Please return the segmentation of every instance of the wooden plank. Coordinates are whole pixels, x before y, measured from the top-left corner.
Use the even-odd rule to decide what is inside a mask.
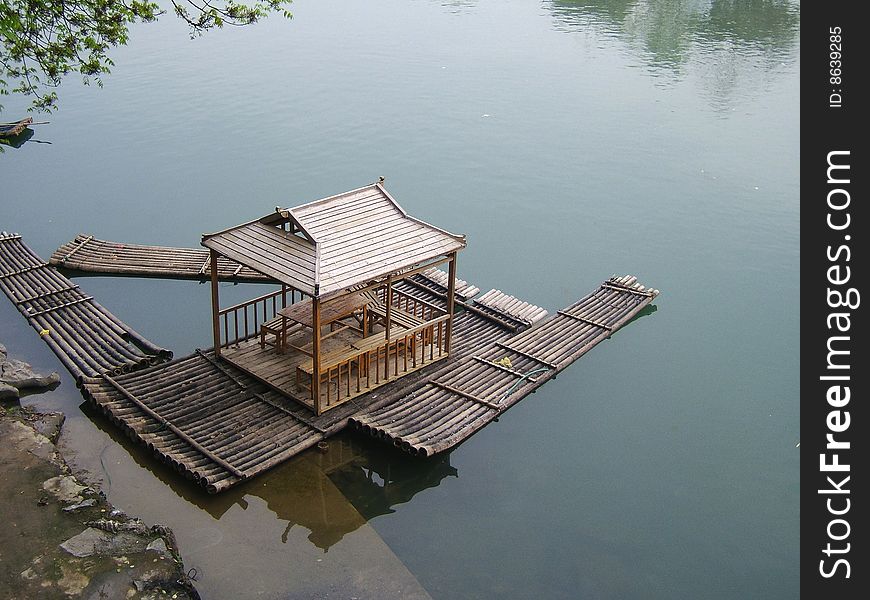
[[[69,286],[35,295],[19,300],[14,301],[18,305],[23,304],[55,295],[80,289],[80,285],[72,285]]]
[[[477,361],[501,370],[519,378],[524,378],[532,382],[538,381],[536,377],[530,377],[516,370],[497,363],[476,355],[471,358]]]
[[[391,271],[388,265],[397,264],[405,265],[418,263],[458,249],[456,241],[442,239],[432,234],[421,235],[413,233],[398,239],[373,240],[365,249],[360,247],[335,262],[324,262],[323,271],[328,271],[333,278],[347,277],[349,273],[360,272],[370,273],[374,276],[384,275]]]
[[[611,332],[613,328],[610,326],[599,322],[566,312],[559,310],[557,314],[573,319],[580,322],[604,329]]]
[[[65,255],[64,260],[65,261],[69,260],[74,254],[82,249],[87,244],[92,240],[94,236],[90,235],[85,238],[73,249]]]
[[[450,259],[446,256],[442,256],[433,262],[418,266],[414,266],[406,270],[394,271],[393,274],[395,281],[404,280],[409,277],[433,266],[442,264]],[[354,287],[354,291],[360,293],[364,293],[383,286],[385,281],[384,279],[374,278],[374,280],[367,282],[360,287]],[[346,288],[338,287],[337,289],[332,286],[332,291],[327,292],[323,292],[324,287],[322,285],[321,290],[321,298],[327,299],[336,297],[343,293],[346,293]]]
[[[268,262],[273,261],[277,258],[292,257],[298,264],[302,272],[307,272],[313,268],[314,262],[314,248],[296,236],[282,233],[277,230],[273,232],[266,228],[253,227],[229,232],[216,238],[208,238],[209,247],[214,243],[228,244],[236,247],[238,252],[248,254],[260,256]]]
[[[371,300],[363,294],[353,293],[344,296],[340,296],[322,304],[320,319],[323,326],[349,316],[367,305]],[[278,314],[288,319],[307,326],[312,323],[312,300],[308,299],[279,310]]]
[[[429,382],[430,384],[455,394],[459,395],[491,409],[498,410],[502,409],[499,405],[478,397],[468,392],[461,390],[450,385],[433,380]]]
[[[210,250],[208,255],[207,255],[205,260],[199,270],[200,275],[201,274],[205,274],[206,270],[210,268],[211,259]]]
[[[213,331],[213,341],[215,354],[219,357],[221,352],[220,325],[219,319],[220,315],[218,276],[217,262],[218,254],[214,249],[209,249],[209,257],[211,264],[211,275],[210,279]]]
[[[447,246],[437,249],[442,253],[432,252],[433,259],[410,258],[406,260],[401,256],[367,265],[365,269],[356,271],[350,270],[343,274],[336,276],[327,271],[322,271],[321,289],[323,293],[329,293],[356,285],[365,281],[371,281],[392,274],[396,277],[406,278],[424,267],[430,267],[443,261],[442,257],[446,256],[454,248]]]
[[[20,275],[22,275],[34,270],[44,268],[49,266],[48,262],[42,264],[34,265],[14,271],[6,273],[0,274],[0,280]]]
[[[240,256],[244,256],[248,260],[272,266],[275,270],[282,266],[289,272],[307,275],[314,272],[314,262],[311,250],[299,252],[298,247],[288,243],[273,243],[275,238],[262,240],[250,235],[246,232],[232,232],[214,240],[214,245],[221,244],[232,249]],[[245,260],[240,261],[230,255],[224,254],[237,261],[247,265]]]
[[[654,297],[654,293],[650,291],[642,291],[622,286],[615,285],[608,283],[602,283],[600,287],[618,291],[623,292],[649,297]]]
[[[544,360],[541,358],[526,352],[517,349],[509,345],[499,341],[496,341],[495,344],[503,349],[508,350],[537,362],[551,369],[556,369],[557,365]]]
[[[312,377],[311,384],[311,397],[315,410],[316,415],[320,416],[323,411],[321,404],[320,392],[321,352],[321,321],[320,298],[312,298],[311,322],[313,331],[312,356],[313,373],[318,374]]]
[[[205,447],[168,420],[163,417],[129,392],[110,376],[103,374],[103,379],[113,386],[115,389],[149,416],[166,427],[205,456],[225,469],[241,479],[246,479],[247,475],[228,462]]]
[[[251,397],[263,402],[320,433],[325,433],[325,430],[304,417],[269,399],[263,395],[255,392],[248,392],[249,386],[241,381],[238,377],[229,372],[229,370],[218,361],[210,357],[198,349],[197,354],[225,376],[244,392],[248,393],[248,397]]]
[[[226,257],[241,263],[274,280],[300,290],[312,296],[314,292],[312,283],[313,277],[304,276],[295,272],[291,275],[285,270],[278,269],[261,258],[254,258],[254,255],[238,252],[234,245],[226,243],[222,240],[215,240],[210,246]]]
[[[455,297],[456,271],[457,253],[454,251],[450,256],[448,276],[447,303],[447,309],[448,319],[446,324],[444,348],[446,352],[450,352],[454,314],[455,310]]]
[[[318,218],[328,218],[336,213],[340,214],[346,211],[349,205],[364,207],[369,203],[378,204],[383,204],[383,195],[375,188],[369,185],[365,187],[301,205],[288,210],[298,220],[302,220],[307,225],[312,225],[316,223]]]
[[[33,312],[27,312],[27,317],[33,318],[81,303],[93,300],[92,296],[86,296],[55,306]]]

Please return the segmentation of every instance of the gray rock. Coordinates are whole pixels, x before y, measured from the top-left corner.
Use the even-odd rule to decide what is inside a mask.
[[[5,383],[20,390],[28,388],[45,388],[60,383],[60,377],[56,371],[47,376],[40,375],[34,372],[31,365],[23,361],[12,359],[2,363],[0,367],[0,382]]]
[[[83,508],[91,507],[95,505],[97,501],[93,498],[91,498],[78,503],[74,504],[63,507],[63,511],[68,513],[77,511]]]
[[[162,538],[157,538],[151,542],[147,545],[146,550],[155,552],[162,556],[167,557],[171,557],[171,554],[165,542]]]
[[[102,519],[86,522],[85,525],[105,531],[110,532],[130,532],[135,534],[144,536],[149,534],[149,528],[142,523],[139,519],[135,519],[128,521],[121,521]]]
[[[0,399],[15,399],[19,398],[20,394],[17,388],[0,381]]]
[[[28,452],[36,456],[50,461],[55,452],[55,446],[44,436],[36,432],[29,426],[19,421],[7,421],[0,424],[0,438],[4,447],[21,452]]]
[[[51,478],[43,483],[43,489],[52,494],[59,500],[66,503],[78,503],[83,501],[81,495],[88,487],[80,485],[72,476],[61,475]]]
[[[1,342],[0,344],[0,364],[1,364],[6,361],[7,355],[7,350],[5,346]]]
[[[52,443],[56,443],[65,419],[65,414],[58,412],[42,414],[36,421],[31,423],[37,431],[44,436],[49,439]]]
[[[81,558],[94,555],[105,556],[119,556],[125,554],[143,552],[147,542],[135,535],[126,532],[112,533],[89,527],[79,534],[60,544],[60,548],[72,555]]]

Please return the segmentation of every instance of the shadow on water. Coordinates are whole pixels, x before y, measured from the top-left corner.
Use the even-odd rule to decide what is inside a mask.
[[[27,128],[18,134],[13,136],[0,136],[0,146],[6,146],[13,148],[19,148],[32,138],[34,134],[34,130]],[[4,148],[0,147],[0,153]]]
[[[621,331],[626,327],[631,324],[644,317],[649,316],[656,312],[658,309],[657,305],[653,304],[649,304],[644,307],[623,326],[619,331]]]
[[[183,499],[219,520],[235,505],[247,510],[250,495],[261,498],[279,521],[274,532],[285,544],[292,528],[297,525],[309,530],[308,540],[315,546],[325,551],[374,517],[395,512],[395,507],[408,502],[420,491],[437,486],[448,476],[458,477],[458,471],[450,465],[449,453],[428,459],[412,457],[371,440],[348,433],[343,433],[328,439],[328,451],[309,450],[244,484],[217,495],[207,495],[201,487],[185,479],[168,466],[160,462],[143,446],[132,441],[86,402],[79,407],[93,424],[129,453],[137,464],[151,473]],[[109,478],[104,464],[103,478]],[[104,486],[111,486],[111,479],[106,479]]]
[[[344,495],[367,520],[396,511],[394,507],[411,501],[416,494],[426,489],[437,487],[447,477],[458,477],[458,470],[450,464],[450,452],[429,458],[413,457],[384,444],[364,438],[357,438],[351,432],[334,439],[334,443],[352,446],[356,455],[354,459],[326,471],[327,476]]]

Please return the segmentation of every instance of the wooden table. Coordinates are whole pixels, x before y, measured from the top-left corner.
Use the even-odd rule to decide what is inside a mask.
[[[320,319],[322,325],[326,325],[351,315],[357,311],[366,308],[371,299],[359,293],[352,293],[330,301],[321,305]],[[312,301],[308,299],[277,311],[279,315],[293,321],[309,327],[312,325]]]
[[[364,333],[367,323],[367,306],[372,301],[370,297],[357,293],[352,293],[322,304],[320,314],[321,325],[330,325],[357,312],[362,310],[362,329]],[[282,319],[282,332],[287,330],[287,321],[292,321],[310,328],[312,324],[312,300],[309,299],[281,309],[277,313]],[[286,336],[282,335],[279,346],[281,352],[287,347]],[[311,353],[302,348],[292,347],[310,356]],[[340,330],[334,330],[322,338],[328,337]]]

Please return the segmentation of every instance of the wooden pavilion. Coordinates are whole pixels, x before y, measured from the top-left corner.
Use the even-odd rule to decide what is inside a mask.
[[[211,273],[214,355],[231,363],[283,394],[311,408],[318,415],[353,398],[448,356],[453,321],[457,252],[466,246],[465,236],[452,234],[408,215],[379,183],[288,209],[280,209],[262,218],[202,237],[202,245],[210,250],[209,268]],[[282,287],[265,295],[225,309],[220,309],[217,264],[221,255],[266,276]],[[395,282],[438,265],[449,262],[446,310],[394,289]]]

